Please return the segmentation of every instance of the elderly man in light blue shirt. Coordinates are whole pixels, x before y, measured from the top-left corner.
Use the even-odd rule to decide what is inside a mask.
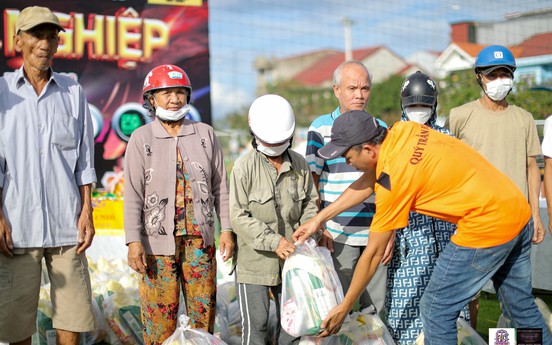
[[[44,258],[50,282],[53,311],[52,319],[58,344],[79,344],[79,334],[96,328],[92,311],[90,281],[85,254],[85,250],[91,245],[94,234],[91,199],[91,186],[96,180],[93,164],[93,129],[87,102],[81,86],[72,78],[53,72],[50,66],[59,42],[58,33],[63,29],[57,17],[47,8],[35,6],[26,8],[20,13],[15,26],[14,46],[23,57],[23,66],[14,72],[6,73],[0,80],[0,187],[1,197],[0,226],[0,342],[30,344],[32,335],[36,330],[36,317],[41,279],[42,258]]]

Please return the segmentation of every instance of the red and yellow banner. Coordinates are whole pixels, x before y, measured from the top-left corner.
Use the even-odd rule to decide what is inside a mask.
[[[208,19],[208,2],[204,0],[81,0],[74,1],[56,0],[36,0],[31,3],[18,0],[2,0],[0,22],[3,29],[0,34],[0,74],[20,67],[23,63],[22,57],[16,52],[13,41],[16,20],[21,10],[27,6],[44,6],[50,8],[58,17],[65,31],[59,33],[60,43],[52,68],[55,72],[64,73],[78,80],[85,90],[93,119],[95,135],[95,164],[98,180],[98,188],[109,190],[110,177],[122,170],[122,157],[131,131],[151,120],[142,105],[142,87],[145,76],[153,68],[162,64],[177,64],[189,74],[193,89],[191,100],[193,108],[188,116],[210,124],[211,118]],[[122,201],[112,200],[98,203],[94,213],[97,228],[122,228]]]

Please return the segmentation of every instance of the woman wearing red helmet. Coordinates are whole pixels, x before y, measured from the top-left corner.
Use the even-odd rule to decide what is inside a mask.
[[[128,141],[125,157],[125,187],[124,224],[129,266],[142,275],[139,286],[145,344],[160,344],[176,330],[180,291],[182,291],[192,328],[201,328],[212,333],[214,327],[216,300],[216,262],[214,238],[215,210],[222,227],[219,249],[225,261],[233,255],[234,241],[228,214],[228,190],[223,155],[212,127],[186,119],[192,88],[189,78],[181,68],[173,65],[161,65],[151,70],[146,76],[143,89],[144,106],[157,120],[135,130]]]

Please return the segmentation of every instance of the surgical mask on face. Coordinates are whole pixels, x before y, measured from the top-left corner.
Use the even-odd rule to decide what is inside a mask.
[[[486,83],[486,93],[488,97],[495,101],[500,101],[504,99],[508,94],[512,88],[513,84],[513,80],[510,78],[498,78],[494,80]]]
[[[277,146],[270,146],[272,147],[264,146],[256,137],[257,149],[258,151],[266,155],[266,156],[275,157],[282,155],[289,146],[289,140]]]
[[[426,107],[414,106],[412,107],[406,107],[405,110],[405,114],[411,122],[412,121],[421,124],[426,124],[429,120],[431,116],[432,110],[433,109]]]
[[[190,110],[190,105],[187,104],[178,110],[174,111],[169,110],[165,109],[160,106],[157,106],[156,111],[156,115],[160,120],[171,122],[178,121],[185,117],[185,116]]]

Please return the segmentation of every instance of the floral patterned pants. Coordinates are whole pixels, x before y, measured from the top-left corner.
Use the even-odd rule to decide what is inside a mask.
[[[147,266],[146,273],[139,282],[139,292],[141,300],[141,308],[144,340],[144,344],[161,344],[166,339],[173,334],[177,327],[177,321],[181,288],[192,328],[201,328],[212,333],[214,328],[216,301],[216,267],[215,246],[205,246],[201,236],[185,236],[175,236],[176,248],[176,256],[146,255]]]

